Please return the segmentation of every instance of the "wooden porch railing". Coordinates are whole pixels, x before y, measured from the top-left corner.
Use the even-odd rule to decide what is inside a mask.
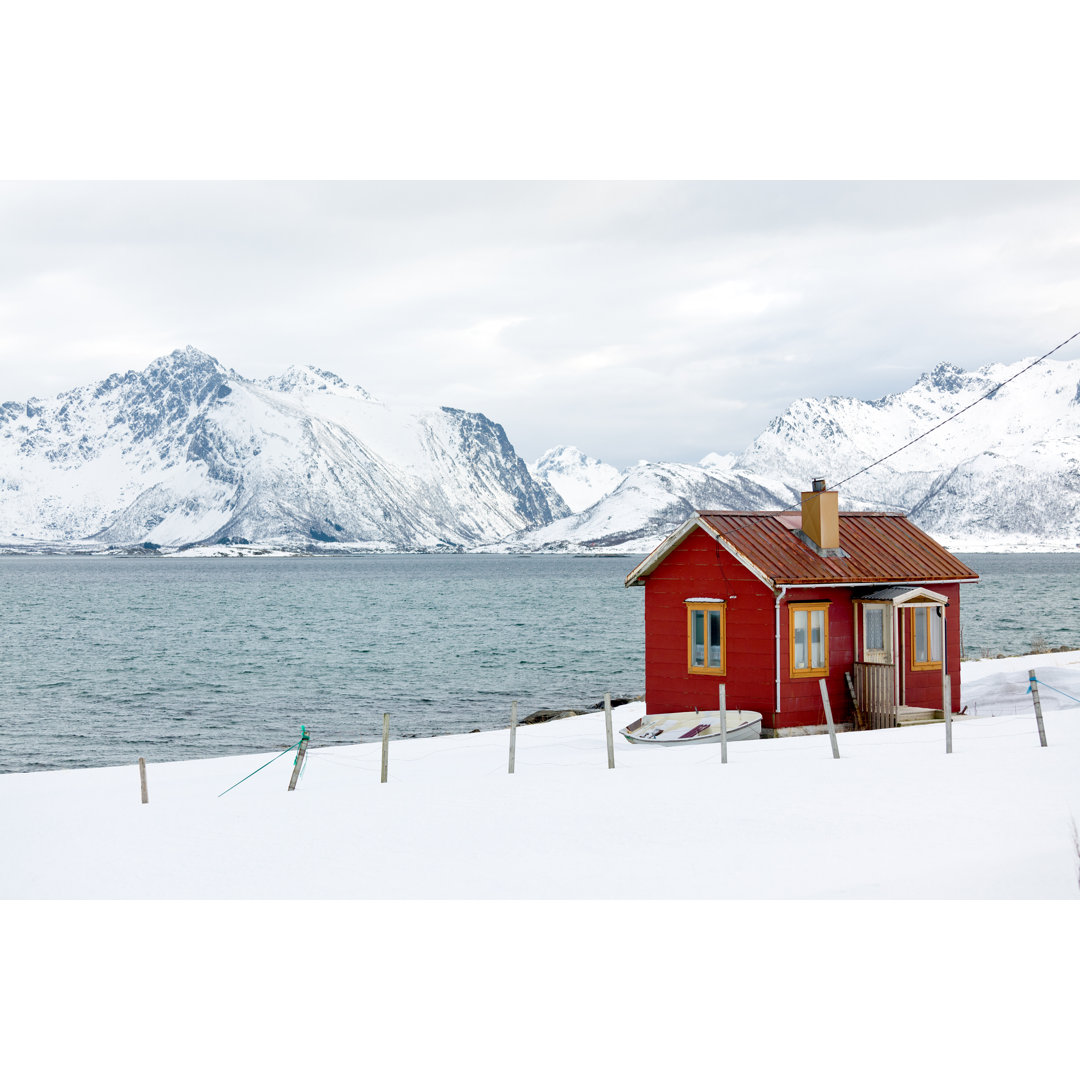
[[[873,729],[895,727],[897,722],[894,667],[891,663],[875,663],[855,662],[854,668],[855,696],[861,720],[859,727]]]

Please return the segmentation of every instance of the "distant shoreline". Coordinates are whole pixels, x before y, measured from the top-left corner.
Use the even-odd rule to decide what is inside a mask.
[[[634,549],[603,549],[572,547],[557,550],[505,547],[490,545],[478,548],[447,548],[385,549],[338,545],[287,547],[261,543],[192,545],[188,546],[143,548],[137,545],[127,547],[67,546],[38,542],[24,545],[7,543],[0,546],[0,558],[34,556],[144,558],[211,558],[324,557],[347,558],[388,555],[419,556],[453,555],[560,556],[595,558],[644,558],[656,545]],[[1018,546],[968,548],[946,543],[948,550],[961,557],[987,555],[1080,555],[1080,543],[1071,548]]]

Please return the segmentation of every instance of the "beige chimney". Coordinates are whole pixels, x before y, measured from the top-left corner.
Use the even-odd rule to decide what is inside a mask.
[[[838,549],[840,545],[839,530],[838,492],[825,490],[825,483],[823,479],[814,479],[812,492],[801,492],[802,532],[821,549]]]

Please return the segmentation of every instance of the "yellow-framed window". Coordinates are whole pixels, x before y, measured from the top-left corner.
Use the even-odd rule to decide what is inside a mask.
[[[790,673],[792,677],[818,677],[829,675],[828,610],[830,602],[810,602],[788,605],[789,621],[789,641]]]
[[[724,604],[687,601],[688,637],[688,668],[690,672],[718,675],[726,675],[726,612]]]
[[[942,618],[937,607],[912,607],[910,614],[911,667],[914,670],[940,669],[942,662]]]

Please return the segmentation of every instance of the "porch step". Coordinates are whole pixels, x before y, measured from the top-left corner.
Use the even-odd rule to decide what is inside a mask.
[[[942,710],[926,709],[913,707],[901,706],[898,711],[897,726],[911,726],[939,722],[944,722],[944,714]]]

